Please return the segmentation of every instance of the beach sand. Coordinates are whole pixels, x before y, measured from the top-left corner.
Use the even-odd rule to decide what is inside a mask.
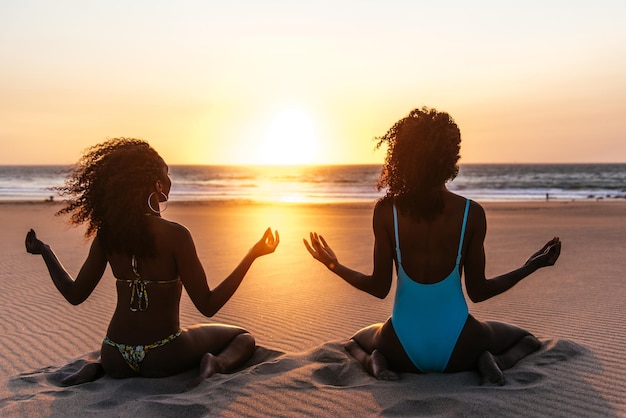
[[[96,355],[115,305],[115,285],[109,269],[91,297],[80,306],[70,306],[56,290],[40,257],[25,253],[24,236],[33,227],[44,241],[50,244],[71,274],[76,275],[89,248],[81,228],[67,228],[63,218],[55,217],[56,204],[0,203],[0,416],[151,416],[341,416],[626,416],[626,313],[624,277],[626,270],[626,202],[620,201],[484,203],[489,223],[486,245],[488,277],[514,269],[553,236],[562,237],[563,251],[555,267],[538,271],[505,294],[479,304],[469,303],[471,312],[480,320],[499,320],[514,323],[530,331],[543,341],[543,348],[505,372],[505,386],[482,385],[477,373],[402,375],[399,382],[378,381],[368,375],[343,349],[341,344],[360,328],[384,320],[390,315],[394,289],[384,301],[356,291],[311,258],[301,243],[311,229],[324,235],[343,263],[363,272],[371,272],[373,235],[371,224],[372,204],[312,205],[272,205],[229,203],[172,203],[164,216],[191,229],[211,287],[222,281],[269,225],[281,232],[281,243],[275,254],[257,260],[234,297],[214,318],[204,318],[184,293],[181,305],[181,326],[204,322],[223,322],[248,328],[256,338],[258,347],[255,357],[239,372],[211,377],[192,391],[181,392],[196,371],[161,379],[133,378],[119,381],[108,377],[74,387],[63,387],[59,381]]]

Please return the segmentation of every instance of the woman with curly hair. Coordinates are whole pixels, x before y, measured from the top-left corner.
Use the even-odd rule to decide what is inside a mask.
[[[396,372],[456,372],[477,369],[493,383],[504,384],[503,370],[511,367],[522,358],[540,347],[540,342],[526,330],[502,322],[480,322],[469,314],[461,283],[461,271],[464,271],[467,293],[472,302],[480,302],[504,292],[538,269],[555,263],[560,253],[561,244],[558,238],[553,238],[526,261],[522,267],[497,277],[486,279],[484,244],[486,229],[485,212],[479,204],[449,191],[445,184],[457,176],[460,145],[460,130],[448,114],[427,108],[412,110],[408,116],[400,120],[383,136],[379,138],[378,147],[387,144],[388,152],[378,185],[379,190],[386,188],[386,195],[376,203],[373,215],[373,227],[375,236],[373,273],[368,275],[355,271],[341,264],[333,251],[322,236],[312,232],[304,244],[311,255],[351,285],[378,298],[385,298],[391,289],[393,262],[397,268],[397,285],[391,317],[384,323],[371,325],[357,332],[346,344],[346,348],[374,377],[392,380],[399,378]]]
[[[64,384],[78,384],[97,379],[104,372],[114,378],[125,378],[134,376],[161,377],[172,375],[200,366],[200,373],[187,387],[192,387],[214,374],[230,372],[250,358],[255,350],[255,339],[243,328],[219,324],[202,324],[184,329],[180,329],[179,306],[183,286],[199,311],[209,317],[215,314],[233,295],[256,258],[274,252],[279,242],[279,235],[268,228],[258,242],[252,247],[232,273],[213,289],[209,288],[204,270],[199,260],[191,234],[185,227],[161,217],[160,202],[167,202],[171,185],[166,163],[148,143],[138,139],[116,138],[91,147],[83,155],[59,191],[70,198],[58,214],[71,214],[70,223],[76,225],[87,223],[86,236],[93,237],[89,253],[75,280],[65,269],[49,245],[39,240],[32,229],[27,234],[25,243],[27,252],[41,255],[59,292],[73,305],[80,304],[88,298],[101,279],[108,263],[116,280],[117,305],[101,347],[100,361],[88,364],[65,380]]]

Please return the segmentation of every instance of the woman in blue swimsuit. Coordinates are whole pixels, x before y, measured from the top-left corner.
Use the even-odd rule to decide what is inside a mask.
[[[561,244],[558,238],[553,238],[516,270],[490,279],[485,278],[484,242],[486,231],[485,213],[481,205],[448,191],[445,183],[457,176],[460,145],[460,131],[449,115],[432,109],[416,109],[395,124],[379,141],[378,146],[388,144],[388,150],[378,187],[387,190],[386,196],[377,202],[372,216],[375,239],[373,273],[368,275],[355,271],[341,264],[322,236],[312,233],[304,243],[311,255],[356,288],[379,298],[386,298],[391,288],[393,263],[397,271],[397,286],[391,318],[384,323],[372,325],[357,332],[346,345],[346,349],[376,378],[393,380],[398,378],[397,372],[454,372],[477,369],[493,383],[504,384],[503,371],[540,347],[540,342],[526,330],[502,322],[479,322],[469,313],[462,289],[460,272],[464,271],[467,294],[473,302],[480,302],[504,292],[538,269],[555,263],[560,253]]]
[[[87,223],[86,236],[94,237],[87,258],[75,280],[64,268],[50,247],[37,238],[33,229],[27,233],[25,245],[28,252],[41,255],[59,292],[72,304],[80,304],[89,297],[101,279],[108,263],[116,280],[117,305],[101,347],[101,361],[88,364],[63,382],[69,385],[95,380],[105,372],[116,379],[136,376],[163,377],[200,367],[199,375],[187,385],[191,388],[216,372],[230,372],[251,357],[255,349],[255,339],[243,328],[219,324],[201,324],[181,330],[179,316],[179,306],[183,286],[199,311],[210,318],[231,298],[256,258],[274,252],[279,242],[279,234],[267,229],[261,239],[252,247],[232,273],[213,289],[209,288],[204,270],[198,258],[190,232],[182,225],[162,219],[159,203],[167,201],[171,185],[166,164],[156,151],[142,140],[119,138],[107,141],[88,149],[60,189],[69,199],[59,214],[71,214],[70,223],[77,225]]]

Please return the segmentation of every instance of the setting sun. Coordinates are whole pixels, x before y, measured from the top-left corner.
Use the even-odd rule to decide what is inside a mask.
[[[268,125],[263,138],[259,155],[259,164],[270,165],[281,165],[312,164],[316,162],[318,150],[318,136],[312,119],[305,111],[293,107],[281,110]]]

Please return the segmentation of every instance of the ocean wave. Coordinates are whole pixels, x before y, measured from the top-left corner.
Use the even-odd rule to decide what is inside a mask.
[[[194,200],[288,201],[299,202],[354,202],[373,201],[384,195],[384,191],[377,191],[375,187],[381,167],[377,165],[316,166],[284,167],[208,166],[192,166],[174,165],[169,167],[173,184],[170,198],[175,201]],[[516,201],[546,199],[578,200],[583,199],[626,199],[626,164],[467,164],[460,167],[459,175],[448,186],[450,190],[479,201]],[[48,200],[51,195],[55,195],[51,188],[63,184],[69,166],[0,166],[0,200]]]

